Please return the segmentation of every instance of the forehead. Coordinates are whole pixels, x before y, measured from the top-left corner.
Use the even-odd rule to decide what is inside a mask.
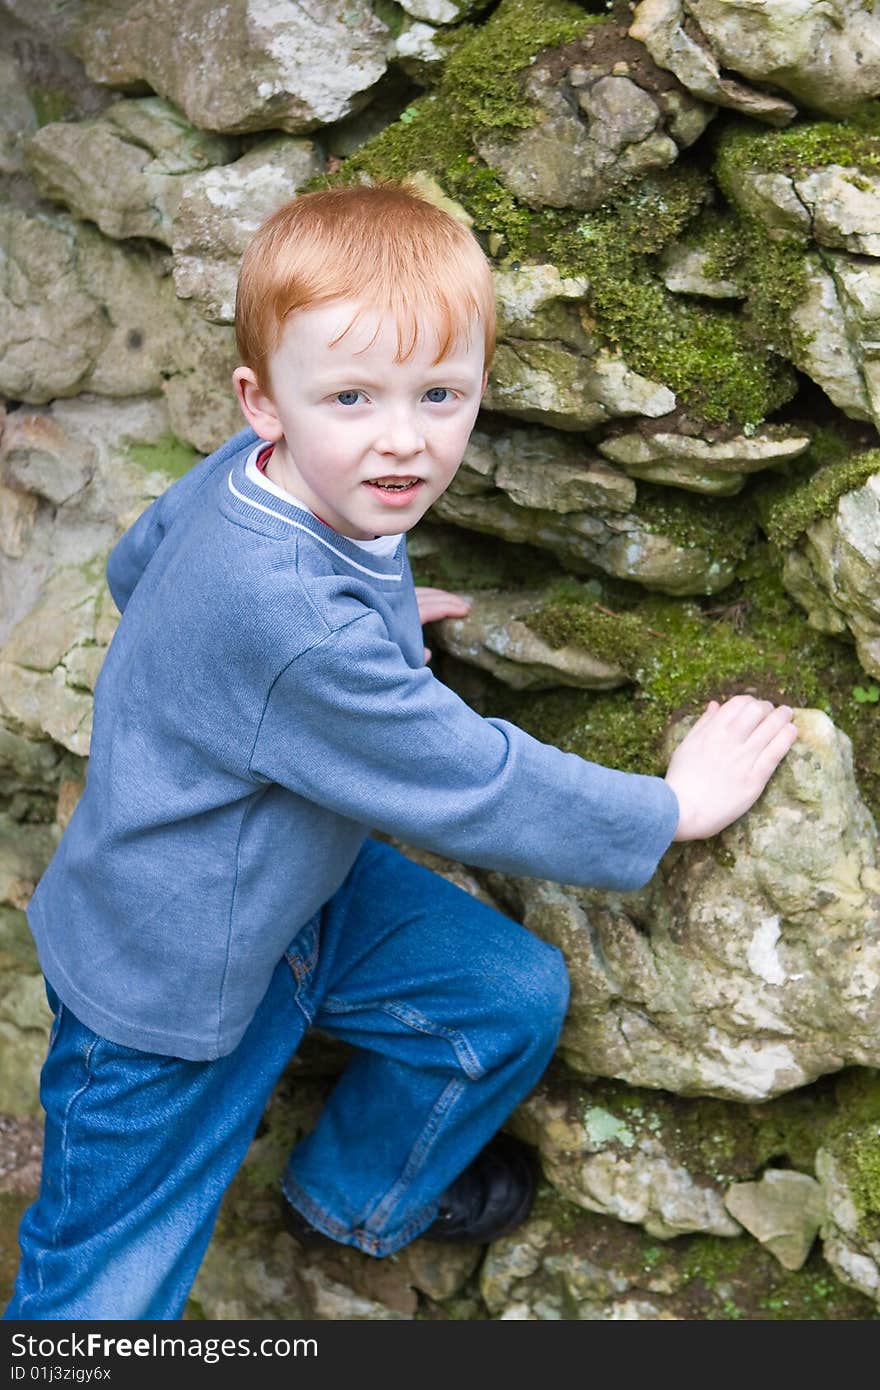
[[[357,300],[344,299],[297,310],[286,320],[282,333],[282,346],[306,357],[313,366],[318,361],[336,363],[344,359],[357,361],[370,357],[394,358],[400,345],[402,352],[410,345],[413,325],[408,316],[400,326],[391,311],[361,305]],[[407,360],[433,361],[441,345],[440,313],[424,315],[417,313],[415,317],[419,331],[418,343]],[[482,361],[483,343],[479,327],[471,324],[469,338],[459,333],[445,354],[444,361],[467,360],[478,355]]]

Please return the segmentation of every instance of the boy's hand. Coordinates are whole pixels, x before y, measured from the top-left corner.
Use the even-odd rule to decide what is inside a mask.
[[[470,611],[471,605],[469,600],[438,588],[416,586],[415,590],[417,601],[420,621],[422,625],[447,617],[463,617]],[[431,650],[425,647],[425,664],[429,661],[432,655]]]
[[[674,841],[704,840],[716,834],[743,815],[759,797],[776,767],[798,738],[790,708],[740,694],[721,704],[712,700],[671,756],[665,779],[679,800],[680,818]]]

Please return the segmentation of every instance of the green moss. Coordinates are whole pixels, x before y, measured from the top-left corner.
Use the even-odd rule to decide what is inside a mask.
[[[714,561],[736,561],[744,557],[755,531],[755,514],[747,493],[743,493],[720,504],[714,498],[647,483],[639,483],[635,512],[645,529],[652,533],[664,535],[685,548],[700,548]]]
[[[64,120],[73,114],[73,105],[67,95],[62,91],[33,86],[27,92],[34,110],[39,127]]]
[[[583,593],[580,614],[574,581],[564,581],[563,590],[550,589],[540,624],[544,639],[552,642],[554,618],[561,638],[590,644],[597,636],[637,683],[636,690],[599,693],[560,689],[540,694],[512,692],[499,683],[492,687],[491,712],[512,719],[537,737],[594,761],[625,770],[655,774],[664,772],[663,735],[671,718],[696,713],[709,701],[743,691],[798,707],[823,708],[852,738],[859,790],[875,816],[880,810],[880,742],[877,738],[878,708],[853,702],[851,692],[860,671],[850,644],[812,630],[781,584],[781,558],[764,542],[754,541],[738,569],[738,578],[723,599],[682,600],[620,588],[615,599],[602,604],[617,609],[618,618],[596,613],[594,593]]]
[[[668,385],[693,414],[715,423],[757,424],[794,395],[797,381],[789,367],[757,342],[755,333],[738,308],[701,303],[666,290],[652,259],[696,217],[712,192],[706,177],[693,166],[675,167],[646,178],[596,212],[565,223],[545,236],[551,257],[564,275],[585,275],[590,281],[589,303],[600,330],[638,372]]]
[[[592,602],[582,586],[570,580],[556,585],[548,592],[546,603],[535,613],[524,616],[522,621],[552,647],[573,646],[587,650],[601,660],[619,667],[634,680],[656,645],[656,640],[642,620],[631,614],[613,614]]]
[[[839,1085],[839,1114],[826,1133],[824,1144],[842,1170],[859,1217],[859,1229],[866,1241],[880,1240],[880,1071],[865,1069],[847,1073]]]
[[[880,104],[867,102],[861,111],[843,121],[798,121],[782,130],[769,130],[744,119],[734,118],[719,127],[715,138],[716,170],[722,188],[729,184],[731,173],[743,169],[783,173],[794,178],[818,167],[836,164],[871,171],[880,170]]]
[[[743,247],[738,229],[729,215],[723,215],[715,208],[707,210],[696,219],[681,240],[683,247],[700,251],[703,257],[703,272],[708,277],[729,280],[739,283],[742,278]]]
[[[159,471],[174,479],[179,478],[189,471],[199,457],[198,453],[189,446],[170,434],[166,434],[152,443],[141,443],[129,444],[127,451],[128,458],[148,472]]]
[[[782,548],[789,548],[813,522],[833,512],[841,496],[860,487],[872,476],[880,471],[880,448],[850,453],[844,442],[835,437],[839,450],[838,455],[820,463],[816,471],[805,477],[799,475],[782,481],[770,480],[760,494],[760,516],[763,529],[774,544]],[[820,458],[829,433],[823,431],[823,437],[806,456],[815,465]]]
[[[487,133],[510,133],[534,125],[536,117],[534,107],[523,91],[519,75],[542,49],[560,46],[581,36],[600,16],[586,14],[581,7],[567,0],[502,0],[491,17],[458,47],[447,63],[439,91],[453,102],[461,120],[467,124],[474,136]]]
[[[378,18],[387,26],[391,37],[397,37],[402,30],[406,17],[406,13],[399,4],[395,3],[395,0],[371,0],[371,8]]]

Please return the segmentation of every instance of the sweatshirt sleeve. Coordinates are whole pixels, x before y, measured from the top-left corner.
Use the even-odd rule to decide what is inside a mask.
[[[251,429],[245,429],[234,436],[212,454],[203,459],[150,504],[137,520],[126,530],[109,555],[106,570],[108,587],[119,611],[123,612],[131,595],[160,543],[182,509],[204,483],[241,448],[258,441],[258,437]]]
[[[472,865],[574,885],[630,890],[647,883],[675,833],[680,812],[675,794],[662,778],[614,771],[539,741],[505,719],[482,717],[424,667],[410,668],[377,612],[368,610],[291,661],[276,677],[266,700],[249,767],[254,776],[279,784],[321,806],[416,845]]]

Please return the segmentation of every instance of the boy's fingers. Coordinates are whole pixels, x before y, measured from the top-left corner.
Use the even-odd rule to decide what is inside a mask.
[[[755,726],[747,742],[757,754],[772,741],[780,730],[785,728],[792,722],[793,712],[789,706],[783,705],[771,709],[769,713]]]
[[[798,736],[796,727],[792,721],[780,728],[756,759],[753,768],[755,775],[765,783],[796,741]]]
[[[738,704],[731,700],[723,707],[722,714],[726,714],[727,727],[741,737],[748,738],[752,733],[773,710],[771,701],[759,700],[750,696],[734,697]]]

